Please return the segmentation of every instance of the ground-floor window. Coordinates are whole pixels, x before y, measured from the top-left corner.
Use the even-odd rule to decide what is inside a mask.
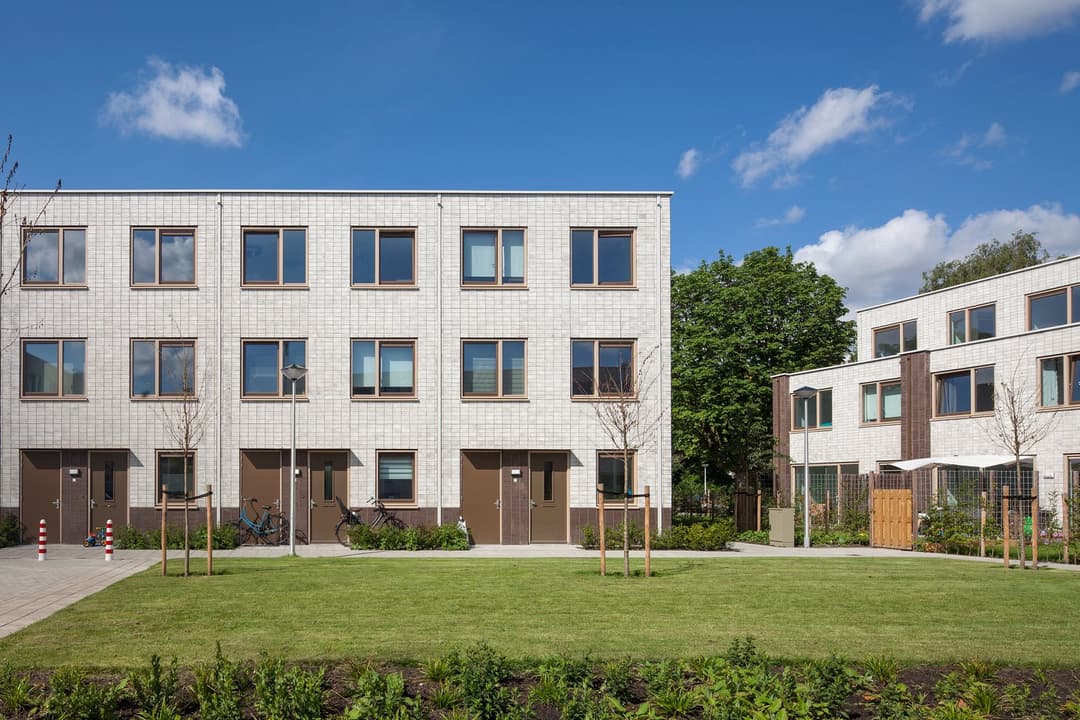
[[[167,494],[172,498],[181,498],[187,495],[193,495],[195,484],[195,451],[190,451],[187,455],[185,464],[185,457],[183,451],[158,451],[157,458],[157,489],[165,486]]]
[[[379,451],[378,458],[377,497],[380,501],[392,503],[414,503],[416,498],[415,485],[415,451]]]
[[[597,458],[597,476],[598,484],[602,485],[606,500],[619,499],[615,496],[634,493],[634,472],[636,461],[636,454],[632,451],[628,454],[629,462],[625,462],[623,451],[599,451]]]

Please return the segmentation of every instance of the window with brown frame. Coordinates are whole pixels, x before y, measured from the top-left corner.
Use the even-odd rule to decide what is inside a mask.
[[[521,228],[476,229],[462,228],[462,285],[481,287],[521,287],[525,284],[526,250],[525,230]]]
[[[377,486],[376,495],[377,499],[388,504],[413,504],[416,500],[416,476],[415,467],[416,455],[415,451],[377,451]]]
[[[993,365],[963,370],[934,374],[935,399],[934,414],[939,417],[950,417],[992,412],[994,408],[994,398],[995,390]]]
[[[59,398],[82,399],[86,397],[86,341],[82,339],[35,339],[22,340],[21,390],[23,398]]]
[[[917,349],[917,324],[915,320],[904,322],[878,328],[873,331],[874,351],[874,358],[886,357]]]
[[[636,451],[632,450],[627,453],[629,462],[625,462],[624,453],[620,450],[597,451],[597,484],[601,486],[605,497],[605,502],[621,499],[624,494],[634,494],[636,459]]]
[[[468,398],[526,398],[526,344],[524,340],[462,340],[462,396]]]
[[[131,344],[131,397],[140,399],[155,398],[192,398],[196,396],[195,367],[195,341],[191,339],[132,339]]]
[[[415,398],[415,340],[391,340],[359,339],[351,342],[351,393],[353,398],[361,399],[370,398]]]
[[[186,495],[190,497],[195,494],[196,460],[196,450],[188,451],[185,464],[185,453],[181,450],[158,450],[157,455],[157,461],[156,504],[160,504],[160,490],[164,485],[169,498],[182,498]]]
[[[571,287],[634,287],[634,231],[630,229],[571,229]]]
[[[792,404],[792,430],[803,430],[805,421],[808,429],[830,429],[833,424],[832,397],[832,388],[818,389],[815,395],[806,400],[792,396],[791,400]],[[804,420],[804,414],[808,416],[808,422]]]
[[[1040,406],[1044,408],[1056,408],[1080,406],[1080,353],[1040,358]]]
[[[131,285],[136,286],[161,286],[194,285],[196,276],[195,229],[153,228],[131,228]]]
[[[244,340],[242,344],[242,397],[249,399],[270,398],[290,398],[293,391],[292,383],[282,376],[281,369],[291,364],[306,365],[306,340]],[[306,396],[306,377],[295,381],[295,392],[298,397]]]
[[[1028,312],[1028,330],[1035,330],[1080,322],[1080,284],[1041,293],[1027,296]]]
[[[351,240],[351,282],[353,286],[412,286],[416,285],[415,247],[416,229],[353,228]]]
[[[242,285],[249,287],[277,287],[304,286],[307,282],[306,261],[307,251],[306,228],[244,228],[243,233],[243,260]]]
[[[870,383],[861,385],[862,411],[861,423],[887,423],[901,420],[902,404],[901,382],[897,379]]]
[[[948,313],[949,341],[950,345],[958,344],[996,337],[996,306],[992,304],[979,306],[952,311]]]
[[[26,229],[23,234],[22,265],[21,282],[25,286],[58,287],[70,286],[81,287],[86,286],[86,228],[55,227]]]
[[[631,340],[572,340],[572,397],[624,397],[633,396],[635,392],[634,363],[635,342]]]

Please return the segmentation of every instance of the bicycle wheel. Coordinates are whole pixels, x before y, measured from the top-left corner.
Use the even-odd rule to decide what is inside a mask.
[[[277,530],[277,545],[286,545],[289,543],[290,535],[290,527],[288,519],[284,515],[280,515],[275,518],[275,523]]]
[[[406,529],[406,524],[402,520],[392,513],[386,513],[385,517],[385,521],[391,526],[397,529]]]
[[[254,538],[251,528],[247,524],[242,521],[238,521],[236,525],[236,533],[238,545],[246,545],[251,543]]]
[[[348,522],[346,518],[342,517],[335,528],[335,534],[339,542],[346,547],[350,547],[350,540],[348,536],[348,530],[351,526]]]

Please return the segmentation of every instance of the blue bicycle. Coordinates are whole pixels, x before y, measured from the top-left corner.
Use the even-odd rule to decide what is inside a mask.
[[[252,519],[242,502],[240,510],[240,517],[237,524],[239,544],[248,544],[253,542],[259,544],[279,545],[288,542],[289,534],[289,523],[287,517],[281,513],[270,513],[271,505],[261,506],[261,513],[256,508],[256,498],[243,498],[251,507],[252,515],[256,515],[258,519]]]

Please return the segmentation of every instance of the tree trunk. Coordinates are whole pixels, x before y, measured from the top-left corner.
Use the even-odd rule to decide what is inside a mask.
[[[183,467],[183,474],[184,510],[184,577],[188,577],[190,573],[190,555],[188,506],[189,506],[186,483],[188,464],[188,456],[185,448]]]
[[[629,578],[630,574],[629,549],[629,515],[628,517],[630,487],[629,482],[629,454],[624,447],[623,459],[624,463],[623,471],[624,475],[623,496],[623,546],[624,576]]]

